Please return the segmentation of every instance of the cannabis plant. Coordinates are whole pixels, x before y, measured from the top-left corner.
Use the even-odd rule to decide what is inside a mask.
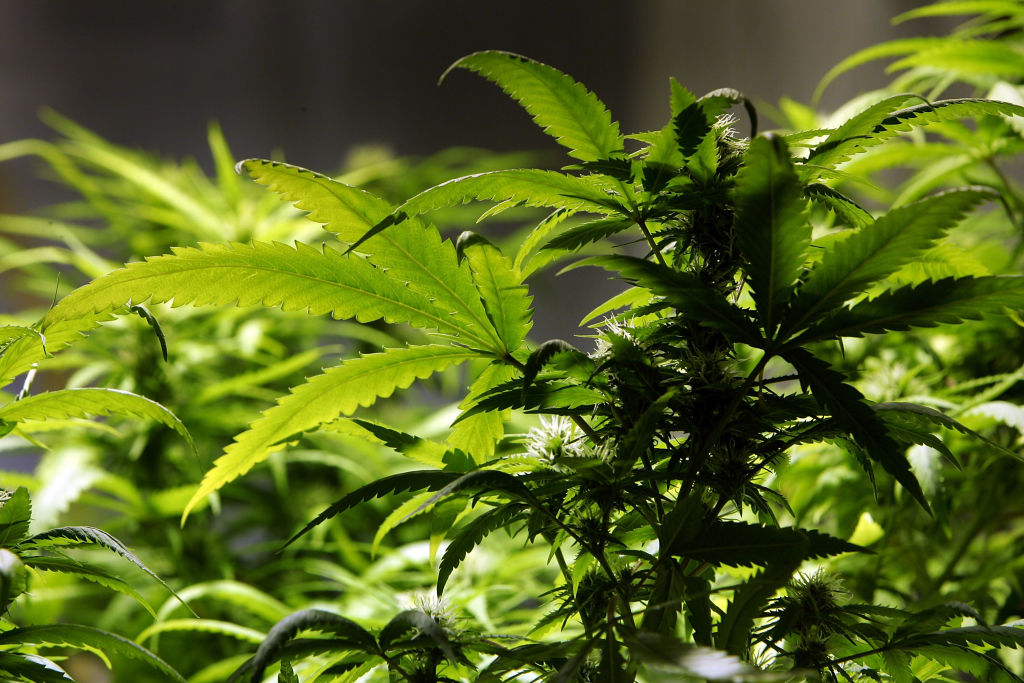
[[[869,485],[932,509],[906,449],[925,444],[951,456],[935,433],[954,429],[982,442],[990,460],[1013,454],[931,406],[901,401],[873,402],[827,357],[845,339],[978,319],[1024,305],[1024,277],[982,275],[893,283],[888,278],[936,245],[976,207],[999,196],[986,188],[968,187],[937,193],[875,215],[833,187],[844,163],[904,133],[967,118],[1023,115],[1024,107],[972,97],[932,102],[905,95],[886,97],[831,129],[756,135],[754,109],[739,92],[721,89],[698,98],[673,80],[669,120],[661,130],[625,136],[595,94],[556,69],[513,54],[483,51],[454,64],[490,79],[516,100],[574,159],[563,171],[520,169],[468,175],[431,188],[398,205],[326,176],[274,161],[246,160],[238,168],[326,226],[324,243],[235,242],[181,247],[99,278],[55,304],[34,330],[57,340],[92,329],[126,306],[154,303],[277,307],[343,319],[405,324],[423,331],[426,341],[345,360],[292,389],[228,446],[186,506],[185,515],[305,432],[330,428],[384,442],[420,465],[344,494],[293,538],[373,498],[412,492],[383,525],[430,516],[433,533],[449,540],[440,553],[436,591],[441,597],[476,548],[498,530],[545,549],[556,575],[539,599],[547,611],[537,623],[511,626],[506,639],[452,617],[444,603],[414,605],[376,628],[327,610],[304,610],[282,620],[234,678],[257,681],[279,660],[281,681],[331,674],[348,681],[377,668],[400,680],[664,680],[915,679],[963,669],[1020,680],[989,648],[1018,645],[1024,632],[1013,625],[988,625],[966,604],[888,605],[854,602],[837,578],[806,565],[864,548],[808,526],[792,526],[788,502],[770,477],[791,455],[824,443],[855,461]],[[595,244],[601,252],[572,265],[603,269],[628,285],[624,291],[588,315],[595,340],[529,342],[533,302],[523,276]],[[445,439],[431,440],[355,416],[358,410],[456,364],[468,367],[469,390]],[[521,205],[551,209],[510,257],[478,234],[464,233],[452,244],[425,220],[427,213],[477,200],[497,202],[488,215]],[[539,415],[541,421],[525,434],[505,431],[509,411]],[[16,340],[3,360],[24,369],[33,347]],[[743,138],[729,109],[741,104],[750,116],[751,137]]]
[[[46,572],[78,576],[136,599],[156,617],[155,612],[127,581],[109,572],[100,564],[72,559],[63,550],[75,548],[99,548],[127,560],[169,589],[158,577],[116,538],[97,528],[78,526],[59,527],[30,535],[31,503],[27,489],[21,487],[14,491],[0,492],[0,628],[0,675],[4,681],[23,681],[34,683],[71,680],[54,659],[42,656],[42,652],[69,648],[140,660],[161,673],[161,680],[185,681],[170,665],[151,652],[122,636],[88,625],[61,623],[34,625],[17,625],[11,618],[11,609],[16,600],[29,591],[31,574]]]

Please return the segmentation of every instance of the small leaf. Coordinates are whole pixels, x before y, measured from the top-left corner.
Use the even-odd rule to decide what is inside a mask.
[[[724,564],[738,566],[767,565],[773,563],[777,557],[788,554],[797,548],[806,555],[801,559],[821,558],[851,552],[865,552],[863,548],[848,542],[811,529],[800,529],[785,527],[771,527],[743,522],[735,522],[716,520],[702,527],[698,533],[687,541],[672,548],[672,553],[715,564]]]
[[[249,673],[250,680],[254,683],[258,683],[263,680],[263,673],[268,665],[276,659],[281,651],[300,631],[311,630],[332,635],[336,638],[332,641],[333,649],[349,649],[369,653],[377,653],[377,643],[373,636],[357,623],[340,615],[318,609],[305,609],[288,616],[273,626],[250,661],[232,676],[232,680],[236,680],[240,673]]]
[[[827,250],[794,299],[784,321],[784,329],[794,331],[811,321],[821,312],[828,312],[863,291],[872,284],[890,275],[928,249],[982,200],[991,196],[991,192],[975,189],[966,189],[945,192],[893,210]]]
[[[464,254],[473,274],[473,278],[489,319],[504,346],[505,353],[510,355],[520,348],[532,326],[532,299],[521,275],[494,245],[475,233],[463,232],[456,249]]]
[[[496,387],[512,379],[515,373],[514,367],[506,363],[492,362],[474,379],[465,398],[460,402],[458,407],[462,413],[452,426],[452,430],[445,440],[448,445],[469,455],[473,462],[480,463],[490,459],[494,454],[497,446],[505,434],[505,422],[507,416],[502,409],[476,411],[471,415],[465,414],[476,406],[481,398]]]
[[[6,548],[0,548],[0,616],[5,615],[12,601],[28,588],[27,574],[23,561],[15,554]]]
[[[596,242],[629,229],[636,224],[630,219],[614,218],[607,218],[587,222],[569,229],[563,232],[546,243],[542,248],[546,250],[553,249],[559,249],[573,251],[591,243]]]
[[[904,287],[884,293],[873,299],[856,304],[850,308],[842,308],[823,318],[794,340],[791,344],[806,344],[812,341],[881,333],[891,330],[904,330],[914,327],[933,327],[937,325],[980,319],[987,314],[1001,312],[1005,307],[1016,308],[1024,307],[1024,276],[987,276],[983,277],[951,278]]]
[[[303,310],[312,315],[332,314],[336,318],[355,318],[359,323],[382,319],[388,322],[404,322],[456,337],[485,349],[492,346],[491,332],[451,315],[455,310],[408,286],[362,258],[342,255],[325,247],[321,251],[305,244],[256,243],[248,244],[234,243],[175,248],[172,255],[153,257],[142,263],[132,263],[72,292],[52,309],[45,320],[58,321],[91,315],[95,311],[113,311],[127,303],[160,302],[173,300],[173,305],[224,305],[280,307],[285,310]],[[45,325],[42,329],[52,348],[53,336]]]
[[[4,352],[7,345],[16,340],[28,337],[33,338],[39,341],[41,349],[44,355],[46,354],[46,342],[45,337],[36,328],[13,325],[2,325],[0,328],[0,355]]]
[[[536,123],[561,144],[569,149],[569,155],[584,161],[602,160],[622,151],[622,138],[608,111],[596,96],[579,83],[554,68],[515,54],[495,51],[473,53],[458,60],[448,69],[463,68],[471,70],[489,79],[518,101],[531,115]]]
[[[579,262],[573,266],[596,265],[619,273],[654,294],[663,296],[668,303],[696,321],[722,331],[736,341],[755,346],[764,345],[762,336],[743,310],[735,306],[710,286],[695,276],[635,257],[614,255],[592,257]]]
[[[124,580],[97,566],[84,564],[68,558],[58,557],[43,557],[23,556],[25,565],[37,571],[49,571],[73,575],[95,583],[109,589],[126,595],[137,602],[156,619],[157,614],[143,596]]]
[[[442,239],[437,230],[417,220],[407,220],[380,234],[366,245],[371,262],[387,272],[390,277],[423,294],[452,311],[460,320],[482,332],[489,329],[483,309],[474,289],[468,268],[460,267],[451,243]],[[341,241],[350,244],[357,242],[370,229],[389,215],[393,209],[389,203],[361,189],[341,183],[325,176],[299,167],[265,160],[249,159],[238,164],[257,181],[292,202],[299,208],[310,212],[309,219],[324,224],[325,229],[336,234]]]
[[[0,547],[13,547],[25,538],[28,534],[31,517],[31,499],[26,487],[20,486],[10,496],[0,502]]]

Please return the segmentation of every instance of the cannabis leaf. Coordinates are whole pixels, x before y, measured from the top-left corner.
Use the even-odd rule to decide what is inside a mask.
[[[561,144],[569,149],[568,155],[584,161],[602,160],[622,151],[622,136],[606,108],[595,95],[563,73],[546,65],[512,53],[493,51],[473,53],[458,60],[448,69],[463,68],[472,70],[495,83],[516,100],[533,116],[534,121]]]

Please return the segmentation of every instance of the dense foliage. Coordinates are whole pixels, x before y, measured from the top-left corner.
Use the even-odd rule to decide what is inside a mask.
[[[1021,354],[1020,191],[1001,166],[1020,149],[1024,65],[1004,59],[1018,41],[1024,15],[1017,2],[945,2],[904,15],[977,14],[950,37],[882,44],[839,64],[822,83],[872,58],[902,55],[892,90],[865,95],[829,117],[787,100],[779,107],[785,128],[759,135],[755,108],[743,94],[726,88],[698,97],[673,80],[665,126],[626,136],[594,93],[554,68],[508,52],[479,52],[454,63],[499,85],[573,158],[562,170],[493,170],[504,160],[464,157],[461,176],[449,157],[410,167],[399,160],[333,177],[272,160],[248,159],[236,167],[268,191],[241,182],[218,130],[210,131],[218,178],[122,151],[58,118],[63,143],[27,141],[0,147],[0,156],[39,155],[85,199],[45,219],[5,218],[4,234],[32,233],[33,220],[61,220],[62,244],[10,251],[3,262],[39,294],[54,284],[56,263],[94,277],[30,320],[15,318],[1,329],[0,377],[17,392],[3,395],[0,424],[14,448],[34,444],[48,449],[35,477],[4,473],[18,488],[0,508],[0,669],[7,680],[64,680],[49,652],[59,645],[104,653],[124,675],[235,681],[671,680],[1022,681],[1012,649],[1024,643],[1020,519]],[[569,341],[532,339],[531,277],[566,261],[621,280],[625,289],[584,318],[592,334]],[[124,596],[114,603],[66,582],[103,628],[65,623],[64,599],[25,596],[27,567],[91,580]],[[57,548],[95,545],[152,574],[142,557],[179,591],[154,610],[145,594],[101,564],[71,560]],[[106,532],[85,524],[30,532],[29,488],[44,505],[44,528],[72,509],[124,527],[135,552]],[[446,232],[466,225],[465,203],[493,202],[479,220],[534,221],[511,239]],[[87,223],[103,220],[128,266],[114,269]],[[34,375],[43,369],[76,370],[59,390],[33,391]],[[942,98],[953,85],[975,93]]]

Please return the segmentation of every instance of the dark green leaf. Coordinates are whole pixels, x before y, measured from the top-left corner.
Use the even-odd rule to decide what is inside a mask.
[[[289,540],[283,547],[287,546],[312,529],[327,520],[361,503],[390,494],[440,489],[460,476],[458,473],[440,471],[424,470],[391,475],[361,487],[338,500],[322,512]]]
[[[984,315],[999,312],[1005,307],[1018,308],[1024,307],[1024,276],[989,276],[985,277],[948,278],[934,282],[925,282],[915,286],[907,286],[886,292],[877,297],[834,312],[810,327],[792,343],[804,345],[813,341],[868,334],[877,334],[892,330],[904,330],[914,327],[931,327],[941,324],[981,319]]]
[[[703,526],[697,534],[684,543],[677,543],[671,549],[671,553],[711,563],[740,566],[769,565],[781,556],[789,556],[797,550],[807,553],[802,559],[820,558],[850,552],[865,552],[864,548],[814,530],[783,527],[771,527],[748,523],[717,520]]]
[[[743,310],[732,304],[706,283],[695,276],[635,257],[614,255],[592,257],[579,262],[575,266],[594,265],[618,272],[626,278],[657,295],[664,297],[668,303],[696,321],[721,330],[735,341],[759,347],[764,343],[762,336]]]
[[[335,650],[349,649],[369,653],[377,653],[377,643],[373,636],[357,623],[340,615],[318,609],[305,609],[290,615],[274,625],[252,659],[231,677],[235,681],[240,674],[247,673],[252,683],[258,683],[263,680],[263,673],[267,666],[279,657],[285,645],[292,641],[299,632],[310,630],[335,636],[330,643]]]
[[[734,227],[737,242],[744,261],[763,328],[768,336],[773,335],[781,312],[788,300],[804,262],[804,256],[811,239],[811,228],[806,215],[806,201],[787,148],[782,138],[774,136],[763,136],[752,141],[744,158],[745,162],[736,178],[735,196],[736,208]]]
[[[485,512],[461,529],[446,549],[439,565],[436,589],[438,596],[441,595],[449,577],[465,558],[487,535],[500,528],[507,528],[513,519],[521,513],[521,507],[514,505],[505,505]]]
[[[870,459],[877,462],[903,486],[926,510],[930,510],[919,483],[912,471],[903,449],[888,433],[884,423],[866,403],[861,393],[848,382],[842,374],[834,370],[826,363],[802,349],[793,349],[782,354],[796,369],[802,382],[809,386],[815,398],[830,411],[833,417],[865,451]]]

